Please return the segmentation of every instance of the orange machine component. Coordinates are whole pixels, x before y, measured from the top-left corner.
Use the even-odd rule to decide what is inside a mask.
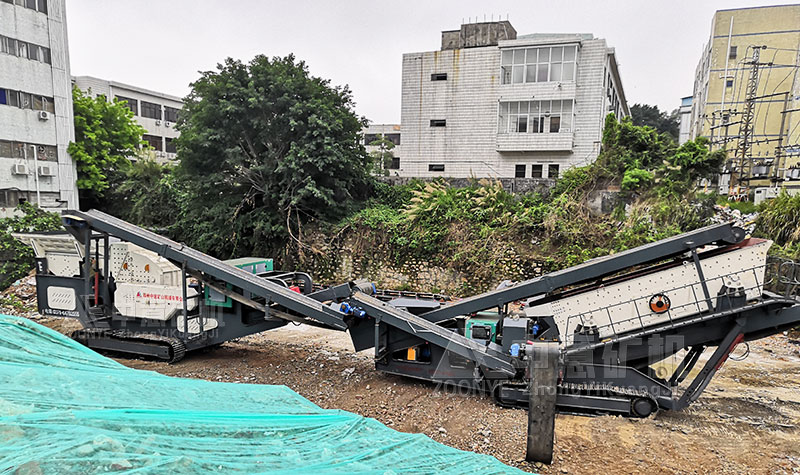
[[[416,347],[411,347],[413,348],[408,348],[407,353],[407,360],[410,361],[416,361],[417,359],[417,351]]]
[[[670,299],[665,295],[661,293],[652,296],[649,302],[649,306],[651,311],[657,314],[666,313],[670,308],[671,304]]]

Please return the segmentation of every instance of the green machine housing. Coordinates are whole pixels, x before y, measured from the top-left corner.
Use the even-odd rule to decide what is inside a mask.
[[[497,343],[496,339],[498,332],[498,325],[500,321],[500,315],[496,312],[484,311],[477,313],[475,317],[468,318],[465,324],[465,330],[464,335],[469,339],[489,341]]]
[[[224,262],[232,266],[239,268],[257,275],[267,272],[273,271],[273,260],[271,259],[252,257],[243,257],[224,261]],[[205,285],[204,290],[204,297],[206,305],[228,308],[232,308],[232,302],[231,298],[224,295]],[[230,290],[232,286],[228,284],[227,286]]]

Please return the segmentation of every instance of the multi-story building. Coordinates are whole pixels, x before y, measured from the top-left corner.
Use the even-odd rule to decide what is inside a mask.
[[[721,10],[717,11],[712,20],[710,38],[704,48],[696,70],[691,118],[691,137],[708,136],[714,150],[724,148],[729,156],[719,181],[719,193],[745,196],[762,188],[774,188],[780,185],[800,191],[800,125],[800,4]]]
[[[74,138],[74,127],[64,0],[1,0],[0,5],[0,215],[8,216],[21,201],[36,203],[45,209],[77,208],[76,167],[67,152],[68,145]]]
[[[613,111],[619,117],[629,116],[614,49],[591,34],[533,34],[520,36],[508,21],[463,24],[459,30],[442,32],[441,50],[436,51],[404,54],[403,59],[401,125],[403,142],[398,151],[400,176],[493,177],[554,178],[567,168],[592,162],[599,152],[604,118]]]
[[[378,164],[375,172],[386,175],[394,175],[398,173],[400,156],[397,153],[401,144],[401,128],[400,124],[374,124],[370,123],[362,132],[364,137],[364,144],[367,151],[370,155],[386,158],[385,163]]]
[[[691,139],[691,124],[692,102],[692,96],[691,96],[681,98],[681,104],[679,110],[679,144],[682,144]]]
[[[110,100],[124,101],[133,112],[135,120],[148,132],[142,137],[153,149],[145,152],[161,163],[169,162],[176,159],[176,152],[174,140],[180,134],[175,128],[179,111],[182,107],[182,100],[178,97],[117,82],[88,76],[79,76],[72,79],[76,86],[94,96],[102,95]]]

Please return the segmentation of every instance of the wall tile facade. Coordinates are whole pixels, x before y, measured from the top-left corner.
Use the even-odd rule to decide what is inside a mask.
[[[594,161],[599,151],[602,127],[610,105],[616,104],[616,111],[624,116],[629,114],[620,82],[613,48],[609,48],[604,39],[595,39],[588,35],[531,35],[501,42],[496,46],[489,46],[404,54],[403,60],[401,123],[403,142],[396,152],[401,158],[398,176],[495,177],[515,177],[516,165],[525,165],[526,177],[530,177],[532,164],[543,164],[545,179],[550,164],[558,164],[560,170]],[[501,51],[509,48],[547,45],[558,46],[567,44],[578,45],[578,63],[575,81],[502,84],[501,71]],[[507,133],[498,129],[500,102],[566,100],[574,101],[573,123],[569,130],[553,133]],[[447,73],[447,80],[432,80],[431,74]],[[445,126],[433,127],[430,120],[446,120]],[[430,171],[430,165],[445,165],[445,171]]]

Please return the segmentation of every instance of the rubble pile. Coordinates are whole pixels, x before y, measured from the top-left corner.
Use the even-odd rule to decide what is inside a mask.
[[[31,271],[28,275],[18,280],[0,293],[0,314],[4,314],[20,316],[35,320],[41,318],[37,311],[37,297],[36,290],[35,271]]]
[[[748,235],[751,235],[755,229],[755,222],[758,216],[757,212],[746,214],[728,206],[716,205],[714,206],[715,214],[711,218],[709,224],[714,224],[730,222],[734,222],[734,225],[745,230]]]

